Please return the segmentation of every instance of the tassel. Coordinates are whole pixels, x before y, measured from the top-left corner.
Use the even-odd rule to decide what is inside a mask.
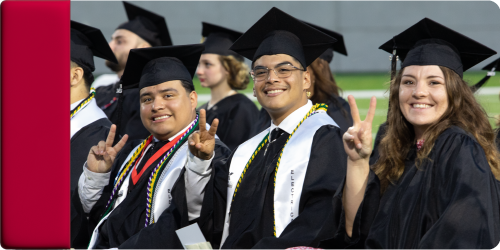
[[[113,144],[113,147],[120,140],[121,136],[122,119],[123,105],[123,98],[124,100],[122,85],[123,84],[119,83],[119,87],[117,89],[118,97],[118,101],[117,108],[114,115],[113,116],[112,123],[116,125],[116,132]]]

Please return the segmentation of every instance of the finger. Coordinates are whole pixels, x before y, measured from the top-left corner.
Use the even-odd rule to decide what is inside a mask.
[[[128,135],[126,133],[121,139],[113,148],[115,151],[115,152],[119,152],[123,147],[126,143],[128,139]]]
[[[195,146],[200,143],[200,134],[198,133],[193,133],[192,136],[192,142],[190,144],[193,146]]]
[[[98,152],[98,147],[96,146],[92,146],[94,147],[91,147],[89,154],[99,155]]]
[[[354,136],[352,135],[347,131],[348,132],[345,132],[343,136],[343,140],[348,142],[354,139]]]
[[[360,123],[360,119],[359,112],[357,106],[357,105],[353,96],[351,95],[348,96],[348,101],[350,106],[351,114],[354,124],[355,125],[359,124]]]
[[[199,129],[200,133],[202,133],[206,131],[206,111],[203,109],[201,109],[199,113]]]
[[[370,101],[370,105],[367,116],[365,119],[365,121],[371,124],[375,115],[376,107],[376,97],[374,96],[372,96]]]
[[[106,140],[106,144],[108,147],[112,147],[112,143],[113,145],[116,129],[116,125],[113,124],[110,128],[110,130],[108,134],[108,136]]]
[[[113,162],[113,161],[110,155],[105,151],[103,154],[103,159],[104,157],[105,162],[111,165]]]
[[[97,146],[98,146],[99,154],[103,154],[106,150],[106,146],[107,146],[105,142],[104,141],[100,141]]]
[[[359,134],[360,133],[356,132],[351,135],[353,135],[353,139],[352,139],[354,144],[357,149],[361,149],[362,148],[362,144],[360,138],[359,139]]]
[[[219,122],[218,118],[214,119],[211,125],[209,130],[209,134],[214,137],[215,137]]]

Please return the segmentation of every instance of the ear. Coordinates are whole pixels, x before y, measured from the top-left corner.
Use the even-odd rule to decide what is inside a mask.
[[[71,85],[71,87],[76,87],[81,81],[83,84],[83,76],[84,72],[82,68],[80,67],[75,67],[70,69],[71,81],[70,79]]]
[[[255,84],[253,87],[253,96],[256,97],[256,95]]]
[[[190,100],[191,104],[191,108],[193,111],[196,110],[197,106],[197,102],[198,98],[196,91],[192,91],[189,95]]]
[[[311,84],[311,75],[309,71],[304,71],[303,74],[303,90],[306,90],[310,88]]]
[[[144,41],[140,43],[139,44],[137,47],[138,48],[147,48],[152,47],[148,42]]]

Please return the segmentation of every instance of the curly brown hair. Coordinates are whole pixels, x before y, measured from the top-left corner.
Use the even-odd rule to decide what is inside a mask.
[[[473,135],[484,151],[492,172],[496,179],[500,180],[500,165],[499,154],[496,148],[495,141],[495,134],[488,120],[487,114],[482,107],[476,100],[472,92],[467,83],[457,74],[453,71],[445,67],[439,66],[443,73],[446,85],[447,96],[449,103],[448,108],[438,121],[431,125],[424,133],[423,137],[425,141],[422,148],[418,151],[416,162],[418,167],[422,164],[423,160],[427,159],[434,145],[436,140],[441,133],[452,126],[457,126]],[[378,148],[380,153],[380,157],[376,163],[372,166],[372,170],[376,173],[380,180],[382,191],[385,191],[389,184],[394,184],[402,176],[404,169],[404,160],[412,147],[416,142],[415,134],[412,126],[403,115],[400,109],[399,96],[399,91],[403,70],[402,68],[390,85],[390,95],[389,100],[391,104],[389,109],[387,123],[387,130]]]
[[[221,63],[224,68],[229,74],[227,81],[230,87],[235,90],[242,90],[246,89],[250,81],[249,68],[244,62],[238,60],[232,55],[227,56],[219,55],[219,59]]]

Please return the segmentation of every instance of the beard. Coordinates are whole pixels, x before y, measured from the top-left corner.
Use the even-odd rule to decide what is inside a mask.
[[[105,63],[105,65],[109,68],[114,72],[116,73],[121,71],[125,68],[119,63],[117,64],[113,62],[106,60]]]

